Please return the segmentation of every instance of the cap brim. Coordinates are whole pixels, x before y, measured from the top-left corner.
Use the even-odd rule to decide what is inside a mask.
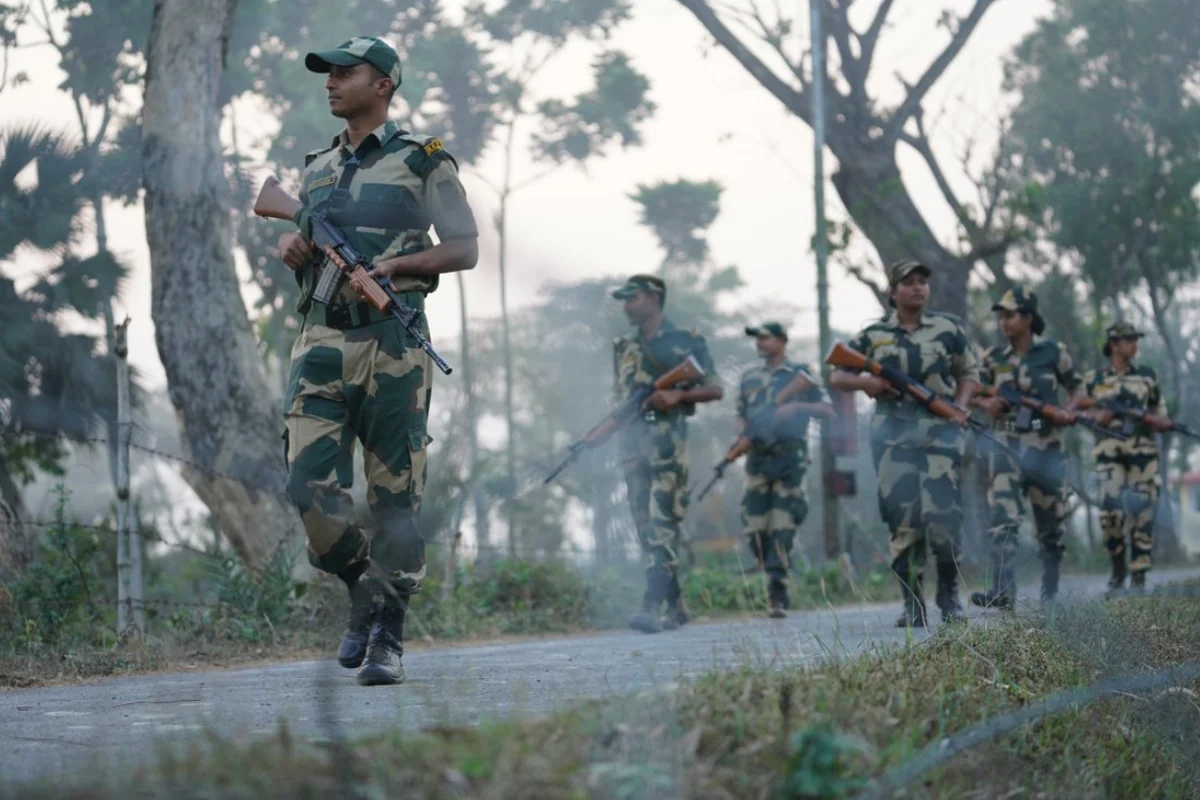
[[[368,63],[363,59],[339,50],[328,51],[308,53],[305,58],[305,66],[310,71],[318,73],[329,73],[333,65],[342,66],[354,66],[359,64]]]
[[[631,287],[621,287],[614,290],[609,294],[613,299],[624,300],[633,297],[641,291]]]
[[[991,308],[992,311],[1018,311],[1019,309],[999,303],[994,303]]]
[[[761,328],[750,326],[748,326],[744,329],[747,336],[757,337],[763,332]]]

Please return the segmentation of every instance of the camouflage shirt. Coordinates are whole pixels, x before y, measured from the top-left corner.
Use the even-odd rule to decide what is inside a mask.
[[[755,440],[754,450],[787,449],[798,451],[803,455],[807,455],[807,434],[810,415],[796,414],[777,424],[773,417],[778,396],[789,383],[799,375],[803,375],[811,385],[801,392],[790,395],[787,402],[813,403],[827,401],[826,394],[807,366],[786,360],[775,369],[765,364],[749,369],[742,375],[737,402],[737,415],[746,425],[745,433]]]
[[[660,328],[649,340],[644,339],[639,330],[634,336],[618,337],[614,342],[614,389],[616,402],[621,402],[638,388],[650,389],[657,378],[683,362],[688,355],[694,356],[706,375],[699,383],[703,385],[717,385],[719,381],[705,339],[697,331],[678,328],[665,317]],[[683,404],[668,412],[651,412],[644,419],[647,423],[654,422],[682,427],[687,416],[694,414],[694,404]],[[628,425],[624,430],[637,437],[638,425]]]
[[[1029,351],[1022,356],[1010,345],[996,347],[987,352],[981,366],[981,376],[984,382],[997,387],[1011,383],[1019,390],[1046,402],[1062,406],[1061,389],[1072,394],[1083,386],[1083,380],[1065,347],[1055,340],[1035,336]],[[1033,430],[1042,438],[1059,438],[1059,428],[1035,417],[1031,422]],[[1006,415],[996,421],[996,428],[1013,431],[1019,410],[1011,407]]]
[[[364,138],[356,152],[351,154],[346,131],[335,137],[329,147],[307,153],[299,198],[303,206],[296,219],[302,233],[311,240],[310,212],[323,212],[360,254],[373,262],[427,249],[434,245],[428,229],[432,226],[440,240],[477,236],[477,228],[454,162],[437,138],[414,135],[400,129],[396,123],[389,120]],[[432,292],[438,286],[438,278],[397,277],[392,280],[398,292]],[[361,160],[344,194],[334,195],[345,171],[345,161],[356,153]],[[345,281],[330,303],[357,302],[360,298]],[[305,287],[313,286],[315,266],[311,262],[299,277]]]
[[[978,362],[962,324],[955,316],[938,312],[926,312],[914,330],[910,331],[901,326],[897,313],[893,312],[882,319],[869,325],[849,343],[850,347],[887,367],[897,370],[947,398],[952,398],[961,381],[979,382]],[[874,441],[878,445],[924,446],[939,438],[955,438],[956,424],[942,422],[916,401],[906,395],[898,398],[882,398],[877,401],[873,426]]]
[[[1089,372],[1086,378],[1087,394],[1101,405],[1112,403],[1144,410],[1154,414],[1165,415],[1166,409],[1155,370],[1147,366],[1131,365],[1127,372],[1120,374],[1110,365],[1102,369]],[[1123,442],[1112,437],[1097,438],[1093,453],[1099,458],[1113,458],[1123,455],[1157,455],[1158,451],[1153,432],[1139,424],[1135,429],[1136,435]],[[1119,426],[1115,419],[1113,427]]]

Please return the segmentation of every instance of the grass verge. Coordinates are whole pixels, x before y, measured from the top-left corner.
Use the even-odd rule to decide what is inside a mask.
[[[273,738],[240,744],[213,738],[159,758],[152,766],[106,783],[94,777],[87,788],[35,787],[41,797],[106,798],[172,794],[176,797],[319,797],[334,792],[356,797],[613,798],[668,797],[723,798],[839,798],[852,796],[929,747],[991,719],[1069,689],[1088,686],[1105,677],[1200,660],[1200,603],[1195,596],[1155,596],[1061,609],[1050,616],[945,628],[926,642],[825,664],[812,670],[763,666],[714,675],[647,695],[592,703],[540,720],[431,731],[421,735],[383,735],[336,749],[295,740],[285,727]],[[1200,704],[1195,684],[1147,693],[1113,694],[1001,734],[907,783],[908,796],[937,798],[1084,797],[1188,798],[1200,796]]]

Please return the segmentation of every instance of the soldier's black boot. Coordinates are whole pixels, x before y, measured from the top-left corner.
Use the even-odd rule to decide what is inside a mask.
[[[645,633],[657,633],[663,630],[659,615],[659,609],[666,596],[669,582],[669,576],[665,567],[655,565],[646,570],[646,586],[643,598],[642,609],[631,617],[629,624],[632,629]]]
[[[769,617],[775,619],[781,619],[786,617],[786,609],[790,606],[790,601],[785,580],[777,576],[771,576],[768,583]]]
[[[959,576],[957,563],[953,560],[937,560],[937,587],[935,599],[941,614],[941,618],[944,623],[951,623],[966,622],[966,617],[964,611],[960,603],[958,586]]]
[[[1043,569],[1040,598],[1043,604],[1054,602],[1057,596],[1060,578],[1061,553],[1053,552],[1042,552]]]
[[[403,652],[403,629],[408,600],[408,596],[396,596],[385,592],[383,601],[377,605],[364,660],[357,673],[357,681],[361,686],[388,685],[403,682],[405,676],[401,660]]]
[[[682,590],[678,578],[677,572],[672,571],[666,589],[666,597],[667,605],[666,612],[661,620],[661,626],[663,630],[673,630],[687,624],[690,620],[682,599]]]
[[[1125,594],[1125,584],[1128,573],[1127,563],[1124,553],[1112,556],[1112,570],[1108,584],[1107,598],[1119,597]]]
[[[1001,552],[993,550],[990,556],[989,570],[992,576],[992,586],[987,592],[973,592],[970,597],[970,601],[974,605],[985,608],[995,608],[1003,610],[1011,610],[1015,602],[1015,569],[1009,565]]]
[[[369,562],[365,560],[349,567],[337,576],[348,588],[350,601],[349,620],[340,642],[337,658],[339,664],[348,669],[356,669],[361,665],[365,657],[372,624],[374,605],[369,581],[361,579]]]
[[[923,580],[915,565],[910,564],[908,557],[904,556],[895,560],[892,565],[892,569],[897,575],[902,586],[904,610],[895,623],[897,628],[927,628],[926,608],[923,596]]]
[[[1145,588],[1146,570],[1135,570],[1130,573],[1130,592],[1136,594],[1145,594]]]

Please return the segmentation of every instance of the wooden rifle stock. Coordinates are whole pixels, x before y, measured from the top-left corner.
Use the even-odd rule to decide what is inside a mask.
[[[935,415],[957,422],[965,422],[969,417],[967,411],[956,404],[940,397],[921,383],[893,370],[888,369],[881,364],[854,350],[842,342],[836,342],[826,356],[826,363],[836,367],[854,371],[866,371],[884,380],[897,390],[905,392],[930,410]]]
[[[272,175],[266,178],[253,207],[253,212],[260,217],[288,220],[293,220],[297,212],[302,208],[302,204],[283,189],[276,177]]]

